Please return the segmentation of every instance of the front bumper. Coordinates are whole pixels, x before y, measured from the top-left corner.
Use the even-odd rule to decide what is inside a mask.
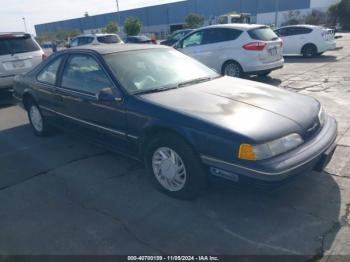
[[[322,171],[331,159],[336,148],[337,126],[335,119],[328,117],[321,131],[310,141],[306,142],[303,146],[277,157],[267,160],[259,161],[252,163],[252,166],[231,163],[207,156],[201,156],[203,163],[210,168],[212,174],[218,176],[231,180],[236,181],[246,178],[268,182],[279,182],[302,173],[313,170],[318,171]]]

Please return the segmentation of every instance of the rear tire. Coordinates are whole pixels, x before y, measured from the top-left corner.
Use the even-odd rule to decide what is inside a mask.
[[[161,191],[170,196],[178,199],[189,200],[195,199],[203,192],[207,185],[207,175],[203,168],[198,156],[189,144],[177,135],[167,134],[153,139],[148,145],[145,152],[145,166],[150,179],[155,186]]]
[[[318,53],[317,51],[317,47],[313,44],[308,44],[303,47],[301,52],[304,57],[309,58],[315,57]]]
[[[229,61],[225,63],[222,68],[222,74],[227,76],[236,77],[238,78],[243,76],[243,72],[242,68],[240,64],[234,61]]]
[[[35,135],[38,136],[42,137],[47,135],[49,129],[45,119],[44,118],[40,109],[36,103],[35,103],[32,98],[31,100],[27,102],[27,110],[29,121]]]

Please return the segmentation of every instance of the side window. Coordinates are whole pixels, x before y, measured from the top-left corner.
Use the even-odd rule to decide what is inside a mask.
[[[216,28],[214,29],[209,29],[205,31],[204,37],[203,44],[209,44],[235,40],[241,35],[242,31],[233,29],[225,28]]]
[[[92,43],[94,38],[92,37],[80,37],[79,40],[78,46],[79,44],[79,46],[84,45],[86,45]]]
[[[71,39],[70,46],[73,47],[77,47],[78,45],[78,40],[80,39],[76,38],[72,40]]]
[[[296,28],[295,32],[300,35],[301,34],[308,34],[312,32],[313,30],[309,28],[299,27],[297,28]]]
[[[37,79],[40,82],[47,83],[45,84],[55,85],[56,83],[57,76],[58,70],[62,60],[62,56],[61,56],[52,62],[47,66],[38,74]]]
[[[289,27],[287,28],[283,28],[276,31],[277,35],[281,37],[290,36],[293,34],[293,28]]]
[[[288,32],[288,36],[298,35],[307,34],[312,32],[312,29],[300,27],[290,27]]]
[[[182,41],[182,46],[183,48],[197,46],[202,44],[203,37],[204,33],[204,31],[199,31],[192,34],[186,38]]]
[[[113,87],[110,81],[105,73],[95,59],[89,55],[72,55],[69,60],[65,67],[62,78],[62,87],[75,90],[85,92],[83,93],[95,94],[99,92],[102,88]]]

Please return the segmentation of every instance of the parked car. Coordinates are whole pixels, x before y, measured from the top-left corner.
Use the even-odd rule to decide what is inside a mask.
[[[284,61],[282,54],[282,41],[269,27],[261,25],[241,24],[229,24],[227,25],[217,25],[201,28],[188,35],[176,44],[174,47],[180,51],[198,60],[222,74],[237,77],[244,75],[253,75],[266,76],[272,71],[283,67]]]
[[[159,43],[163,45],[171,46],[175,44],[184,37],[188,34],[192,32],[194,30],[192,29],[185,29],[181,30],[178,30],[172,33],[168,38],[168,39],[161,42]]]
[[[334,29],[328,29],[323,27],[311,25],[296,25],[292,26],[286,26],[275,30],[276,34],[284,41],[283,55],[297,55],[301,54],[305,57],[313,57],[317,55],[320,55],[325,52],[336,48],[335,33]]]
[[[136,36],[127,36],[125,39],[125,43],[134,44],[157,44],[156,41],[155,41],[148,37],[144,35],[140,35]]]
[[[13,79],[15,75],[24,73],[30,71],[34,67],[40,63],[46,56],[44,52],[34,38],[29,34],[18,32],[20,33],[0,33],[0,89],[8,89],[12,88],[13,83]]]
[[[118,34],[84,34],[86,35],[81,35],[76,37],[71,40],[68,46],[69,47],[74,47],[93,44],[91,45],[106,44],[118,44],[123,43],[122,39],[120,38]]]
[[[299,174],[314,170],[322,170],[331,158],[335,149],[337,133],[337,122],[325,113],[317,99],[260,83],[221,75],[197,61],[171,48],[158,45],[126,45],[92,46],[79,49],[69,49],[55,53],[45,62],[29,73],[16,77],[14,95],[26,110],[34,133],[39,136],[47,134],[50,124],[75,132],[81,137],[87,137],[111,150],[123,153],[144,162],[149,177],[159,189],[174,197],[187,199],[197,196],[205,188],[209,174],[237,182],[246,180],[277,184]]]

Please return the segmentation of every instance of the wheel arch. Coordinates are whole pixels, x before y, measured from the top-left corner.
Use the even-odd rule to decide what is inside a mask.
[[[167,126],[155,125],[156,126],[151,126],[144,129],[143,133],[140,139],[139,148],[140,156],[143,156],[148,145],[155,138],[165,134],[176,136],[182,139],[198,154],[197,149],[196,151],[194,141],[191,135],[192,134],[190,134],[184,130]]]
[[[303,54],[304,50],[307,46],[312,46],[316,48],[316,53],[318,53],[318,48],[316,44],[311,42],[307,42],[309,43],[306,43],[302,46],[301,50],[301,54]]]

